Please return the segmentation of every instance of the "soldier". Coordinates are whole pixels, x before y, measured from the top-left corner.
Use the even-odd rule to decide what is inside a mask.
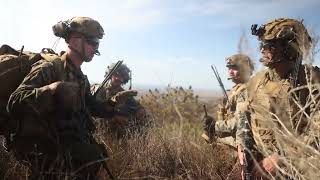
[[[12,142],[12,149],[18,160],[29,162],[31,170],[31,179],[50,178],[59,179],[65,178],[94,179],[103,162],[106,157],[103,147],[96,143],[92,135],[95,129],[91,115],[105,117],[109,117],[113,115],[114,109],[109,102],[104,102],[96,101],[90,92],[90,85],[88,80],[81,70],[81,66],[83,62],[90,62],[95,54],[99,54],[99,40],[104,36],[104,31],[101,25],[95,20],[88,17],[73,17],[75,18],[60,22],[53,26],[53,31],[56,36],[64,38],[68,46],[66,50],[61,56],[57,56],[51,61],[42,60],[34,64],[30,72],[19,86],[10,97],[7,108],[11,115],[19,121],[19,126]]]
[[[247,90],[246,102],[241,104],[237,108],[239,115],[248,114],[247,116],[241,116],[242,125],[244,121],[250,122],[250,126],[237,132],[237,137],[240,143],[239,154],[240,162],[245,166],[243,170],[248,170],[246,166],[248,164],[250,157],[244,156],[243,147],[250,147],[250,141],[246,140],[251,138],[246,135],[249,129],[251,132],[253,146],[250,150],[258,164],[256,164],[252,171],[245,171],[243,179],[253,178],[263,178],[270,179],[271,177],[280,176],[287,178],[279,173],[278,169],[283,168],[284,164],[280,160],[282,155],[295,149],[293,143],[291,148],[285,145],[283,140],[285,132],[289,132],[297,137],[302,137],[308,133],[308,119],[312,111],[312,107],[318,100],[310,97],[319,93],[314,84],[319,83],[319,79],[320,75],[319,68],[301,64],[302,60],[306,56],[311,44],[311,39],[307,31],[302,22],[292,19],[279,18],[263,25],[257,29],[257,25],[252,25],[252,34],[257,36],[261,44],[260,48],[262,56],[260,61],[267,68],[257,74],[248,81]],[[303,86],[308,84],[308,88]],[[310,101],[311,98],[316,101]]]
[[[122,99],[117,101],[119,102],[115,104],[115,113],[111,120],[107,121],[106,122],[105,126],[107,126],[108,131],[112,133],[116,138],[121,138],[128,133],[137,131],[142,129],[146,122],[145,123],[146,118],[146,114],[145,110],[138,101],[133,97],[137,95],[137,91],[133,90],[125,90],[122,86],[128,83],[131,79],[131,72],[129,68],[123,63],[111,77],[110,83],[106,84],[96,95],[97,99],[101,101],[106,101],[113,102],[117,99]],[[111,69],[116,65],[114,63],[109,66],[106,72],[106,76]],[[91,89],[92,92],[95,92],[98,86],[94,84]],[[121,96],[121,98],[118,97]]]
[[[213,120],[211,116],[205,117],[204,125],[204,129],[207,135],[210,134],[210,136],[203,136],[207,141],[212,141],[212,135],[218,136],[220,141],[235,148],[236,148],[235,139],[235,134],[237,127],[237,121],[234,117],[234,113],[236,110],[237,101],[241,101],[241,98],[239,98],[243,93],[246,88],[245,84],[249,79],[254,69],[253,63],[251,59],[247,56],[242,54],[237,54],[230,57],[226,58],[226,66],[228,69],[229,77],[235,84],[230,91],[228,96],[228,100],[225,100],[225,105],[217,111],[218,117],[218,121]],[[210,131],[207,130],[214,121],[214,129],[212,126]]]
[[[229,79],[231,79],[235,84],[229,93],[228,98],[225,102],[224,106],[217,111],[218,117],[216,122],[211,116],[205,116],[203,121],[204,123],[204,127],[205,133],[201,136],[208,142],[212,142],[215,136],[218,137],[217,142],[220,144],[227,145],[227,147],[231,152],[230,156],[233,162],[237,161],[237,156],[236,133],[238,126],[238,119],[233,116],[236,111],[237,103],[244,101],[243,95],[246,89],[246,83],[249,79],[252,74],[254,67],[252,60],[246,55],[240,54],[235,54],[230,57],[226,58],[226,66],[228,69]],[[232,167],[234,168],[238,168],[238,164]]]

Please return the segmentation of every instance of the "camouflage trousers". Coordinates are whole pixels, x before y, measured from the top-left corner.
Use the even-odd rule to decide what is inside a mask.
[[[47,140],[42,140],[34,141],[34,139],[30,140],[30,138],[21,138],[14,141],[12,149],[17,159],[24,164],[27,165],[30,171],[30,179],[37,179],[35,180],[44,179],[80,179],[78,180],[87,179],[97,179],[97,175],[105,160],[106,155],[101,148],[99,144],[95,143],[92,144],[76,142],[71,142],[69,141],[67,145],[57,146]]]

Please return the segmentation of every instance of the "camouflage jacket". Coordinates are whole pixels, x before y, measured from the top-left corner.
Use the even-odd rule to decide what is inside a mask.
[[[115,104],[115,114],[118,114],[126,116],[134,115],[138,110],[143,109],[143,108],[139,102],[133,97],[132,96],[128,96],[125,102],[120,104]],[[113,96],[115,96],[118,92],[125,91],[121,86],[115,87],[113,86],[109,83],[98,92],[96,96],[97,100],[102,101],[109,101],[111,100]],[[91,90],[92,92],[96,91],[96,90],[98,86],[97,84],[93,86],[92,85]]]
[[[251,117],[251,127],[256,147],[259,152],[269,153],[278,152],[281,141],[275,133],[279,133],[285,129],[294,134],[300,135],[304,135],[308,133],[308,122],[311,111],[312,104],[316,103],[319,100],[313,101],[311,96],[316,97],[315,95],[319,94],[319,89],[314,85],[320,83],[320,72],[318,67],[313,67],[309,65],[301,65],[297,81],[299,85],[300,90],[293,90],[289,77],[285,78],[281,78],[274,72],[270,69],[263,70],[250,79],[247,86],[247,96],[245,106],[237,107],[238,113],[249,110]],[[241,144],[244,142],[243,129],[239,129],[237,133],[237,138]],[[300,111],[300,107],[305,107],[304,111]],[[308,84],[310,86],[304,86]]]
[[[41,138],[47,138],[55,142],[68,143],[63,141],[71,140],[88,143],[91,139],[91,135],[95,129],[91,115],[103,117],[108,117],[113,115],[113,108],[106,102],[97,101],[92,95],[90,91],[90,85],[86,76],[82,73],[81,69],[77,69],[65,54],[54,61],[46,61],[42,60],[34,64],[31,71],[25,78],[18,88],[12,94],[8,102],[7,108],[11,115],[20,121],[20,125],[17,133],[17,137],[35,137],[32,139]],[[58,95],[52,95],[50,91],[41,87],[43,87],[57,81],[68,82],[72,82],[78,85],[78,88],[68,91],[63,91]],[[65,102],[71,98],[71,102]]]
[[[246,84],[241,83],[236,85],[230,90],[228,97],[230,99],[222,109],[218,111],[218,120],[216,121],[215,128],[215,132],[218,137],[219,137],[218,141],[222,142],[222,143],[230,145],[234,147],[236,146],[235,138],[236,136],[236,132],[239,125],[238,119],[233,116],[236,111],[237,104],[243,102],[244,100],[243,96],[245,92],[246,88]],[[219,115],[221,116],[219,119]]]

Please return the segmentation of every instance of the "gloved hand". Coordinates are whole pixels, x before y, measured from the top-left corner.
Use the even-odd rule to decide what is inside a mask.
[[[128,97],[132,97],[137,95],[138,92],[135,90],[124,90],[126,91],[121,91],[119,92],[111,98],[111,102],[112,101],[116,103],[120,103],[118,104],[124,103],[127,99]]]
[[[203,118],[202,123],[203,121],[203,128],[205,132],[210,139],[214,139],[213,138],[215,134],[215,122],[216,122],[213,117],[207,115],[206,117],[206,114]]]

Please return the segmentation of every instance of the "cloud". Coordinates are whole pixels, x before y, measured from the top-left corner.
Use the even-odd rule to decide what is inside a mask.
[[[55,22],[76,16],[89,16],[98,20],[110,30],[131,30],[142,29],[163,22],[163,14],[160,8],[157,7],[157,2],[153,0],[128,0],[124,1],[106,0],[94,0],[90,1],[84,0],[72,0],[68,1],[62,0],[43,0],[40,2],[36,0],[23,1],[14,0],[10,1],[5,1],[0,8],[2,16],[0,17],[0,21],[7,24],[18,25],[12,21],[13,19],[22,26],[31,24],[51,27]]]
[[[53,34],[51,29],[52,25],[59,21],[76,16],[88,16],[98,20],[103,26],[110,39],[102,41],[100,48],[103,55],[94,59],[91,63],[85,64],[84,69],[88,74],[91,81],[98,82],[102,80],[106,66],[115,60],[110,53],[124,55],[125,62],[133,69],[135,82],[145,84],[160,84],[165,85],[169,83],[176,84],[192,85],[201,87],[209,85],[213,87],[216,82],[212,78],[212,72],[208,68],[210,63],[203,58],[214,59],[221,59],[229,53],[233,53],[237,35],[234,30],[242,26],[249,27],[253,23],[260,24],[276,17],[285,16],[290,16],[294,18],[298,15],[304,15],[310,11],[310,17],[319,16],[318,11],[314,11],[320,4],[320,0],[307,0],[303,1],[293,0],[223,0],[160,0],[88,0],[44,0],[40,1],[36,0],[23,1],[19,0],[4,0],[0,7],[0,22],[2,26],[0,30],[1,37],[0,44],[7,43],[18,49],[24,44],[26,50],[39,51],[44,47],[51,47],[56,38]],[[66,45],[60,42],[58,49],[62,49]],[[221,64],[216,66],[225,67]],[[221,72],[222,76],[226,73]]]
[[[249,24],[258,21],[262,22],[276,18],[284,16],[290,16],[294,18],[300,18],[296,16],[297,12],[304,12],[308,9],[320,6],[320,1],[316,0],[308,0],[304,1],[296,0],[272,0],[268,1],[260,0],[227,0],[223,1],[209,0],[204,0],[200,1],[187,1],[180,11],[184,12],[185,16],[189,16],[205,18],[206,17],[210,17],[215,20],[212,23],[212,27],[216,28],[220,27],[221,28],[236,26],[239,26],[239,24]]]

